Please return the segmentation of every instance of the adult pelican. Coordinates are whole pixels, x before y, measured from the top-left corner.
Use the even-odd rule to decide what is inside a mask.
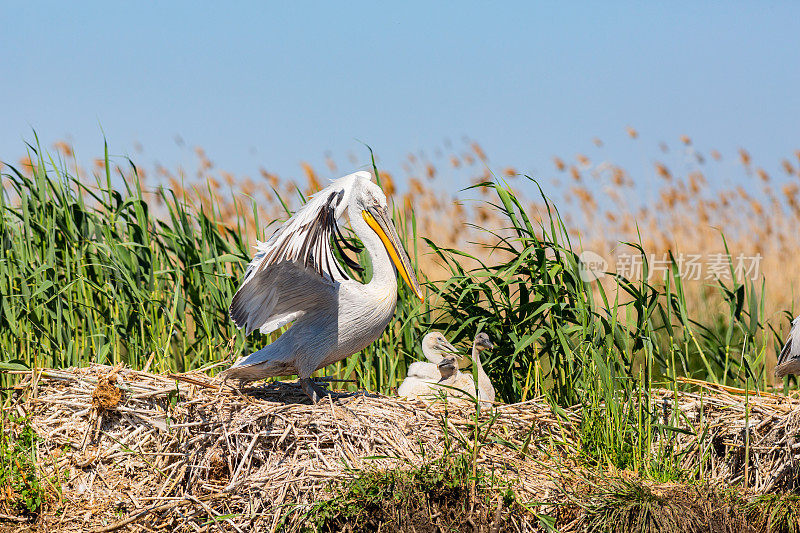
[[[789,374],[800,375],[800,315],[793,320],[791,329],[787,341],[778,357],[775,373],[776,377],[781,378]]]
[[[389,217],[386,196],[371,180],[370,174],[362,171],[339,178],[315,194],[265,242],[257,242],[257,250],[231,303],[230,316],[238,328],[244,328],[246,336],[257,329],[266,334],[293,322],[292,327],[271,344],[239,360],[223,374],[223,378],[247,381],[297,373],[303,391],[315,402],[329,392],[312,381],[309,376],[316,370],[341,360],[371,344],[381,335],[394,313],[397,296],[397,271],[420,299],[424,297],[407,255]],[[340,243],[354,251],[360,251],[343,239],[336,220],[347,211],[351,226],[366,248],[372,263],[372,278],[366,285],[353,280],[344,271],[334,255],[331,242],[335,244],[342,259],[349,267],[360,270],[360,266],[345,255]]]

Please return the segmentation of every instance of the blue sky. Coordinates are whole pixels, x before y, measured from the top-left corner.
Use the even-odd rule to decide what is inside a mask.
[[[650,169],[660,140],[677,146],[679,134],[689,134],[701,151],[716,148],[731,159],[740,145],[771,172],[800,145],[800,3],[604,2],[567,4],[563,2],[457,3],[421,2],[318,3],[80,2],[20,2],[4,4],[0,48],[2,118],[0,160],[17,161],[34,128],[46,144],[68,137],[85,160],[102,153],[102,127],[114,153],[131,155],[140,166],[194,167],[193,146],[202,146],[220,168],[255,177],[260,166],[285,176],[298,176],[302,160],[322,169],[323,153],[332,151],[344,173],[368,160],[360,141],[371,144],[388,170],[397,170],[407,153],[420,150],[432,152],[447,139],[473,138],[482,144],[494,164],[532,173],[552,173],[551,155],[592,154],[594,136],[604,140],[603,156],[637,169]],[[642,134],[634,143],[624,133],[629,123]],[[358,156],[358,164],[347,164],[350,151]],[[133,151],[136,141],[145,146],[142,154]],[[175,144],[177,134],[187,146]]]

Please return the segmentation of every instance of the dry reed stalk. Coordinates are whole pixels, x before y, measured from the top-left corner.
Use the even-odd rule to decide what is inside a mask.
[[[315,501],[329,496],[326,490],[332,483],[348,479],[360,471],[413,467],[428,459],[443,454],[441,419],[448,410],[447,428],[468,436],[473,422],[470,405],[413,402],[373,395],[348,395],[312,406],[296,383],[272,383],[243,391],[243,395],[224,390],[202,373],[163,375],[96,365],[87,368],[27,373],[9,409],[22,409],[40,438],[39,455],[46,458],[65,448],[55,461],[41,461],[42,467],[68,473],[63,487],[66,504],[62,517],[42,515],[41,522],[51,528],[56,519],[65,530],[90,526],[101,532],[123,527],[145,518],[188,531],[217,515],[238,515],[227,519],[231,528],[273,527],[290,506],[302,510]],[[543,432],[556,424],[545,405],[528,402],[523,406],[498,406],[506,438],[520,443],[533,424]],[[94,407],[93,398],[112,380],[120,392],[120,401],[101,410]],[[513,454],[500,446],[485,447],[479,460],[485,465],[505,465]],[[245,513],[258,506],[258,514]]]
[[[311,406],[297,383],[270,383],[238,393],[217,389],[217,384],[200,372],[173,376],[95,365],[86,368],[27,372],[6,409],[26,414],[39,437],[39,463],[44,471],[64,473],[62,515],[42,513],[39,526],[55,530],[87,529],[106,531],[131,527],[143,519],[182,531],[194,531],[213,523],[226,530],[275,529],[285,516],[287,530],[300,526],[296,518],[314,502],[330,497],[330,486],[368,471],[415,467],[445,454],[445,433],[464,436],[464,450],[456,443],[449,453],[472,453],[470,436],[475,423],[474,407],[463,402],[412,401],[369,394],[349,394]],[[747,465],[750,490],[757,493],[800,486],[800,444],[794,441],[800,427],[800,400],[774,395],[749,396],[747,404],[737,390],[716,387],[713,393],[653,391],[680,411],[680,426],[692,433],[671,435],[677,452],[687,469],[704,460],[710,481],[728,484],[741,482]],[[498,419],[476,456],[479,467],[507,480],[521,497],[531,501],[557,501],[558,491],[576,471],[577,430],[580,412],[567,410],[567,419],[559,419],[542,400],[533,400],[518,404],[493,406]],[[92,399],[113,374],[120,393],[120,401],[100,411],[93,406]],[[745,431],[749,431],[749,450],[745,450]],[[746,409],[750,415],[747,429],[744,423]],[[534,443],[521,454],[524,442]],[[485,409],[479,422],[490,415]]]

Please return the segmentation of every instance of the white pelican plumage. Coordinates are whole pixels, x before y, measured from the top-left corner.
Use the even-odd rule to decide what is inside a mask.
[[[495,390],[488,377],[484,371],[480,359],[480,352],[494,347],[486,333],[481,332],[477,334],[473,342],[472,357],[478,376],[478,384],[477,389],[472,375],[460,372],[458,363],[454,357],[446,357],[439,363],[438,368],[441,378],[438,383],[463,391],[483,402],[493,402],[495,398]],[[453,395],[455,391],[447,392],[448,395]]]
[[[223,374],[224,378],[248,381],[283,375],[297,374],[304,392],[315,402],[329,392],[311,381],[310,376],[316,370],[341,360],[371,344],[381,335],[394,313],[397,296],[397,271],[420,299],[424,297],[407,255],[389,217],[386,196],[371,180],[370,174],[362,171],[338,179],[312,196],[308,202],[274,232],[267,242],[257,242],[257,251],[230,306],[230,316],[238,328],[244,328],[246,335],[257,329],[264,333],[270,333],[290,323],[294,324],[274,342],[239,360]],[[336,245],[344,262],[353,269],[361,268],[344,254],[340,242],[349,249],[354,250],[342,237],[336,222],[347,211],[352,228],[370,255],[373,277],[365,285],[349,278],[333,254],[331,242]]]
[[[800,315],[793,320],[791,329],[786,342],[778,358],[775,373],[776,377],[781,378],[789,374],[800,375]]]
[[[481,332],[476,335],[473,343],[472,354],[473,363],[476,367],[478,380],[478,391],[480,399],[494,402],[496,394],[493,386],[483,368],[480,358],[480,353],[485,350],[495,347],[486,333]]]
[[[411,364],[408,370],[407,376],[398,389],[398,395],[402,397],[415,397],[432,393],[434,386],[441,378],[438,365],[446,355],[454,354],[458,351],[448,342],[444,335],[438,332],[429,332],[422,340],[422,351],[428,362],[417,361]]]
[[[443,359],[438,365],[437,369],[440,374],[440,378],[434,388],[442,392],[447,396],[452,396],[461,398],[476,397],[476,392],[480,400],[480,391],[476,391],[474,381],[471,375],[459,371],[459,364],[455,357],[450,356]],[[467,394],[462,394],[457,391],[462,391]],[[443,384],[445,387],[438,386]]]

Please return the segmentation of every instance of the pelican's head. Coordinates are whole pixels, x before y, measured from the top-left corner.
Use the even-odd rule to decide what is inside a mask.
[[[364,179],[362,175],[370,176],[364,172],[358,172],[359,179],[355,180],[355,185],[352,192],[353,196],[350,200],[361,213],[363,218],[369,226],[379,237],[383,243],[393,263],[404,280],[412,290],[423,301],[424,296],[403,246],[389,215],[387,199],[381,188],[368,179]]]
[[[457,353],[457,350],[450,344],[442,333],[436,332],[430,332],[423,337],[422,345],[422,349],[427,359],[435,363],[440,362],[445,356]]]
[[[483,332],[479,332],[476,336],[474,340],[474,345],[477,350],[481,351],[494,348],[493,344],[490,340],[488,335]]]
[[[441,377],[440,381],[450,378],[456,371],[458,366],[454,357],[450,356],[445,358],[437,365],[440,373]]]

